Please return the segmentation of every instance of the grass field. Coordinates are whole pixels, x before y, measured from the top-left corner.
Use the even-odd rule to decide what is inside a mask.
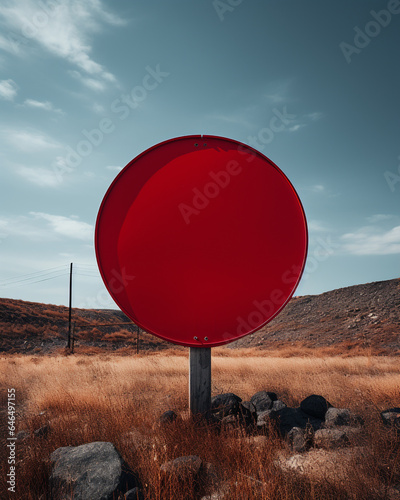
[[[258,390],[274,391],[288,406],[296,406],[309,394],[322,394],[336,407],[348,407],[365,418],[365,435],[359,445],[368,444],[368,451],[357,471],[349,470],[346,481],[316,481],[284,474],[274,466],[276,452],[284,446],[273,432],[257,447],[250,436],[226,430],[218,433],[212,428],[196,425],[188,416],[188,351],[173,350],[136,356],[120,356],[103,354],[42,357],[13,355],[0,358],[1,407],[6,408],[7,388],[15,388],[17,409],[17,429],[34,430],[49,422],[51,430],[47,438],[30,438],[17,444],[17,493],[9,498],[28,499],[48,499],[49,454],[59,447],[97,441],[112,441],[131,468],[139,472],[147,498],[157,500],[198,498],[194,485],[168,484],[160,473],[160,465],[166,461],[185,455],[197,455],[217,468],[220,480],[228,490],[228,499],[377,499],[392,498],[389,494],[391,486],[400,483],[400,449],[397,435],[381,425],[379,411],[400,405],[400,365],[398,357],[376,356],[361,352],[356,356],[343,356],[316,350],[279,351],[239,350],[216,347],[213,351],[212,372],[212,393],[233,392],[246,401]],[[183,417],[169,428],[160,428],[154,425],[160,415],[170,408]],[[7,498],[6,474],[8,470],[6,448],[2,445],[1,498]],[[1,432],[6,433],[6,413],[1,413]]]

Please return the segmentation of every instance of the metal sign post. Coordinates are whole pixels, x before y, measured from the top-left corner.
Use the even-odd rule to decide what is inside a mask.
[[[190,347],[189,358],[189,406],[192,414],[201,414],[206,415],[211,410],[211,348],[207,347]]]

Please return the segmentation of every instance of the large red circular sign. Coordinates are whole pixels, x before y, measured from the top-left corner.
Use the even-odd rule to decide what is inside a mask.
[[[188,346],[216,346],[230,342],[255,331],[272,319],[286,304],[294,292],[303,271],[307,250],[307,224],[300,200],[290,181],[272,161],[251,147],[230,139],[213,136],[185,136],[163,142],[138,155],[117,176],[106,193],[98,214],[95,236],[96,252],[99,268],[106,286],[117,305],[141,328],[171,342]]]

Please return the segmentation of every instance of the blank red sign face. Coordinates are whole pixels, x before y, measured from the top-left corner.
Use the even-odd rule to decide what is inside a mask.
[[[188,346],[216,346],[230,342],[257,330],[273,318],[290,299],[301,277],[307,253],[307,227],[304,212],[296,191],[281,170],[261,153],[237,141],[215,136],[185,136],[160,143],[136,157],[120,172],[106,193],[98,214],[95,238],[97,259],[104,282],[117,305],[141,328],[168,341]]]

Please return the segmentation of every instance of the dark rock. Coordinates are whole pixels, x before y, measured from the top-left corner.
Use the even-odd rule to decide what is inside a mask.
[[[232,393],[225,393],[213,397],[211,403],[211,410],[213,414],[217,416],[221,419],[226,416],[231,415],[237,415],[239,411],[239,405],[242,399],[236,395]]]
[[[258,414],[263,411],[268,410],[272,408],[273,402],[277,400],[277,395],[273,392],[264,391],[260,391],[254,394],[250,400],[250,401],[255,407]]]
[[[300,407],[302,411],[311,416],[323,420],[328,409],[332,406],[323,396],[317,395],[311,395],[306,398],[300,403]]]
[[[139,485],[136,476],[129,468],[111,442],[93,442],[74,447],[70,446],[59,448],[50,455],[52,469],[50,480],[51,497],[60,500],[74,499],[75,500],[110,500]]]
[[[360,438],[362,435],[362,430],[360,426],[356,427],[344,426],[340,426],[342,427],[336,427],[335,429],[339,430],[345,433],[351,445],[352,444],[359,444],[360,442]]]
[[[336,408],[332,407],[327,410],[325,416],[325,420],[324,427],[331,428],[337,426],[348,426],[363,425],[364,422],[362,418],[349,410],[345,408]]]
[[[30,435],[29,431],[25,430],[21,430],[16,433],[16,437],[17,441],[22,441],[30,437]]]
[[[313,444],[314,432],[311,426],[305,428],[293,427],[288,433],[286,439],[289,446],[291,450],[299,453],[307,451],[311,448]]]
[[[273,401],[273,402],[271,410],[278,411],[288,406],[283,402],[280,400],[277,400]]]
[[[205,495],[200,498],[200,500],[226,500],[231,497],[230,496],[230,486],[228,482],[223,482],[216,490],[209,492]]]
[[[314,439],[314,446],[318,448],[333,449],[349,445],[349,439],[347,435],[344,431],[337,429],[320,429],[315,432]]]
[[[211,463],[206,463],[203,467],[203,480],[206,490],[211,491],[215,490],[219,486],[221,482],[221,476],[217,468]]]
[[[235,427],[239,425],[239,423],[238,419],[236,415],[228,415],[224,417],[223,417],[220,422],[225,427]]]
[[[256,424],[257,420],[257,414],[255,406],[250,402],[241,402],[239,406],[239,419],[241,424],[247,427],[253,426]]]
[[[195,497],[207,500],[216,499],[222,500],[223,496],[218,496],[222,486],[222,478],[220,473],[214,464],[208,462],[202,465],[200,478],[197,484],[198,496]]]
[[[34,437],[45,438],[47,437],[50,431],[50,426],[47,424],[37,429],[33,432]]]
[[[185,456],[177,458],[171,461],[165,463],[161,465],[160,470],[165,474],[174,476],[178,479],[182,481],[186,481],[190,479],[197,479],[202,466],[202,462],[201,458],[195,455],[190,456]]]
[[[279,431],[282,436],[286,436],[287,433],[294,427],[298,427],[304,429],[309,425],[314,429],[314,431],[320,428],[324,420],[313,417],[306,413],[300,408],[293,408],[287,407],[280,410],[273,413],[272,418],[277,421]]]
[[[126,492],[124,496],[124,500],[144,500],[144,496],[142,491],[140,488],[136,487]]]
[[[400,429],[400,408],[396,407],[385,410],[380,413],[384,425],[385,425],[389,427],[394,427],[398,429]]]
[[[214,427],[212,428],[218,429],[220,425],[221,420],[217,417],[219,416],[208,412],[203,417],[203,421],[207,426],[208,427]],[[201,419],[200,417],[200,421],[201,423]]]
[[[274,417],[275,413],[273,410],[266,410],[257,414],[257,427],[260,429],[267,429],[272,425],[274,425],[275,421]]]
[[[178,417],[176,413],[172,410],[169,410],[165,412],[159,417],[159,423],[163,425],[173,423],[177,418]]]

